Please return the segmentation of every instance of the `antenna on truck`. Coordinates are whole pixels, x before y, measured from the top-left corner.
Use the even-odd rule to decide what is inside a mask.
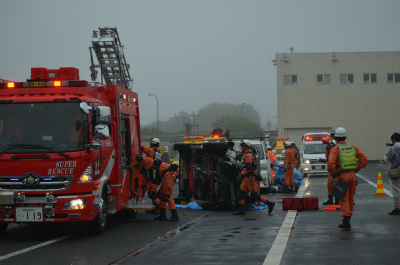
[[[103,82],[103,77],[106,84],[116,84],[125,88],[132,90],[133,79],[131,77],[129,73],[130,65],[126,63],[126,60],[124,54],[124,46],[121,44],[117,29],[116,27],[109,27],[99,27],[98,31],[94,30],[92,38],[92,46],[89,47],[91,59],[91,64],[90,68],[92,81],[96,80],[98,71],[94,68],[101,68],[101,82]],[[92,51],[95,53],[99,64],[95,65],[93,60]]]

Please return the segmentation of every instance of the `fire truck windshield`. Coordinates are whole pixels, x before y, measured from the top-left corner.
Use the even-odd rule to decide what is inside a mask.
[[[88,115],[82,112],[78,102],[35,102],[33,103],[24,103],[0,104],[0,153],[55,153],[76,151],[85,149],[88,142]]]

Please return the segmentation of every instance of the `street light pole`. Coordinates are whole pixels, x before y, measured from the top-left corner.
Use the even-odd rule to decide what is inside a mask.
[[[159,135],[159,110],[158,97],[156,95],[152,94],[148,94],[148,96],[154,96],[156,98],[157,102],[157,138]]]
[[[245,106],[245,103],[242,103],[241,108],[241,134],[243,137],[243,133],[242,120],[242,109],[244,104]]]

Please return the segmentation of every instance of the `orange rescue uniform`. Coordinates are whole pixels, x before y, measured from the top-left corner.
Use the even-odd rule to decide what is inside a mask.
[[[159,169],[159,175],[163,180],[160,187],[157,200],[160,205],[160,209],[166,209],[167,201],[169,204],[169,208],[172,210],[176,209],[176,204],[175,206],[174,198],[171,196],[172,194],[175,181],[175,177],[172,172],[167,170],[171,165],[164,162],[161,162]],[[144,169],[146,170],[150,169],[153,165],[154,160],[151,158],[143,155],[143,160],[139,162],[135,160],[131,163],[130,167],[133,168],[139,165],[140,169]],[[135,193],[135,196],[138,197],[142,192],[146,190],[148,184],[151,183],[147,178],[144,177],[141,188],[140,186]]]
[[[340,178],[344,181],[350,185],[350,187],[343,197],[340,200],[341,209],[341,213],[342,217],[349,216],[353,215],[354,208],[353,201],[354,195],[356,191],[356,174],[361,168],[365,168],[367,164],[367,156],[356,146],[352,145],[356,152],[356,157],[358,160],[357,168],[352,172],[345,172],[340,174]],[[339,146],[334,146],[331,150],[329,155],[328,164],[328,172],[333,175],[337,172],[341,172],[340,163]],[[337,144],[345,144],[345,141],[341,141]]]
[[[285,186],[287,187],[290,186],[294,186],[293,171],[294,167],[293,163],[294,159],[294,153],[292,149],[293,148],[287,148],[285,152],[285,165],[286,171],[284,175]]]
[[[244,166],[242,170],[241,174],[245,176],[240,186],[240,190],[245,193],[249,192],[253,194],[258,194],[258,182],[255,177],[256,173],[257,175],[257,170],[255,170],[251,173],[247,170],[246,166],[252,166],[253,162],[253,156],[248,149],[243,152],[244,156],[243,160]],[[264,203],[267,203],[267,200],[262,196],[260,196],[259,200]],[[239,200],[239,204],[244,205],[245,203],[245,198],[243,198]]]
[[[276,156],[275,155],[273,152],[274,151],[268,150],[267,149],[268,156],[269,154],[269,158],[271,162],[271,163],[275,164],[276,160]],[[272,167],[271,169],[271,179],[275,178],[274,177],[274,172]]]
[[[328,196],[332,196],[331,192],[333,188],[336,183],[332,183],[333,178],[331,174],[329,172],[327,182]],[[331,144],[327,144],[326,154],[325,154],[327,161],[328,161],[330,153],[330,152],[332,148],[330,145]]]
[[[299,169],[298,168],[299,162],[299,158],[297,150],[295,147],[291,147],[291,150],[292,148],[294,158],[293,163],[293,168]]]

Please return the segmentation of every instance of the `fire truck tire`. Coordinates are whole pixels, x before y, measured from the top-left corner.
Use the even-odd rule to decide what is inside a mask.
[[[6,232],[8,225],[8,223],[0,223],[0,236],[4,236]]]
[[[107,201],[107,194],[105,190],[103,190],[103,191],[99,207],[100,207],[100,209],[98,214],[93,222],[92,227],[94,235],[95,234],[103,234],[106,230],[108,222],[107,217],[107,212],[108,208]]]

